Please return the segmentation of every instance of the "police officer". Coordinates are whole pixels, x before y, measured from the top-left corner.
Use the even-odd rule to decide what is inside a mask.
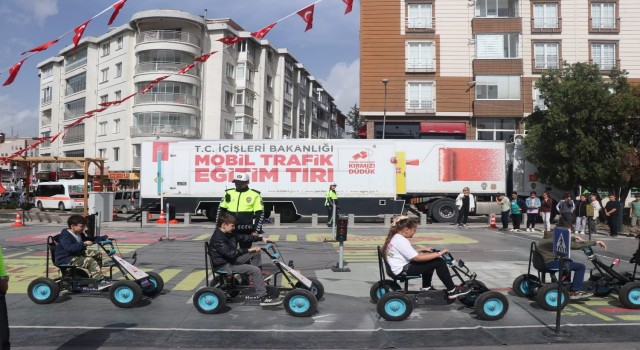
[[[332,226],[333,222],[333,206],[336,205],[336,215],[338,210],[338,197],[336,191],[337,184],[332,183],[326,193],[325,198],[325,206],[328,212],[327,222],[327,226]]]
[[[235,188],[226,190],[218,209],[218,216],[223,212],[227,212],[236,218],[236,224],[234,233],[252,235],[250,234],[259,235],[262,231],[262,226],[264,218],[264,211],[262,199],[259,191],[249,188],[250,175],[245,173],[236,173],[232,182],[235,184]],[[251,242],[240,242],[240,248],[251,248]]]

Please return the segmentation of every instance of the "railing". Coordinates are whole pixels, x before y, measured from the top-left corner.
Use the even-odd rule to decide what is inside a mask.
[[[427,70],[431,71],[435,69],[435,66],[433,60],[417,59],[407,59],[406,62],[406,69],[409,70]]]
[[[559,28],[559,19],[558,17],[552,18],[535,18],[534,16],[534,29],[548,29]]]
[[[86,81],[76,81],[78,82],[69,83],[67,84],[65,92],[65,96],[66,96],[79,92],[86,90]]]
[[[199,128],[176,125],[135,125],[130,128],[131,137],[151,137],[159,136],[168,137],[199,138],[200,136],[200,132]]]
[[[545,56],[541,55],[535,57],[535,69],[558,69],[559,67],[559,59],[557,55],[549,55]]]
[[[41,101],[41,106],[45,106],[51,104],[52,100],[52,97],[45,97],[47,98],[42,98]]]
[[[65,72],[68,72],[75,69],[80,67],[86,65],[87,61],[87,58],[85,57],[80,59],[79,59],[76,61],[69,63],[66,64],[65,68]]]
[[[254,111],[253,107],[248,106],[244,105],[236,105],[235,108],[235,113],[253,117],[254,113]]]
[[[290,92],[285,92],[284,95],[285,100],[292,102],[293,100],[293,94]]]
[[[434,101],[420,100],[409,100],[407,104],[407,110],[420,110],[431,111],[431,113],[434,109]]]
[[[186,43],[191,44],[195,46],[200,46],[200,39],[191,33],[179,31],[161,30],[155,31],[148,31],[140,33],[136,37],[136,41],[139,45],[139,43],[160,41],[170,41]]]
[[[83,166],[74,162],[70,162],[68,163],[62,163],[61,165],[61,169],[68,170],[79,170],[83,169]]]
[[[64,114],[64,120],[68,120],[78,118],[84,115],[85,109],[84,111],[84,107],[80,109],[70,110],[66,110]]]
[[[167,71],[168,72],[176,72],[190,63],[187,62],[183,63],[161,62],[147,62],[145,63],[140,63],[136,65],[135,70],[136,74],[151,72]],[[196,66],[187,72],[186,74],[198,76],[199,74],[199,68]]]
[[[616,27],[616,18],[612,17],[592,17],[591,22],[592,20],[592,28],[595,29],[615,29]]]
[[[407,28],[413,30],[428,30],[433,29],[435,20],[435,18],[429,17],[416,17],[412,18],[407,18],[406,23]]]
[[[154,103],[169,103],[184,104],[194,106],[199,106],[199,97],[187,94],[175,93],[156,93],[148,92],[144,94],[139,94],[135,96],[135,104]]]

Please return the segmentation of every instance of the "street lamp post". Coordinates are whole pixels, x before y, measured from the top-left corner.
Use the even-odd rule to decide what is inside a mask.
[[[386,115],[387,109],[386,105],[387,99],[387,85],[389,81],[388,79],[382,79],[382,82],[384,86],[384,97],[383,122],[382,139],[385,139],[386,123]]]

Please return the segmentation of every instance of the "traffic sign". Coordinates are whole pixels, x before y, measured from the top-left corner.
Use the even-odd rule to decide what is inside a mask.
[[[567,228],[561,227],[557,227],[554,229],[553,242],[553,248],[555,255],[561,257],[566,258],[570,258],[570,249],[571,241],[570,230]]]

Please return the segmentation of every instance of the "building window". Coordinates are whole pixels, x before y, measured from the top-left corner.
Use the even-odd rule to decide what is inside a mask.
[[[108,102],[108,95],[104,95],[100,96],[100,104],[103,104]]]
[[[506,34],[476,34],[476,58],[481,59],[492,59],[515,58],[519,58],[519,42],[520,34],[516,33],[510,33]]]
[[[123,48],[123,37],[121,36],[119,37],[118,37],[116,41],[117,43],[117,50],[119,50]]]
[[[269,75],[267,75],[266,80],[266,84],[268,88],[273,88],[273,77]]]
[[[226,76],[230,78],[234,78],[234,74],[235,68],[232,64],[228,63],[226,63]]]
[[[616,3],[595,3],[595,2],[591,4],[591,28],[596,30],[601,29],[616,29]]]
[[[236,81],[244,81],[245,77],[245,63],[238,63],[236,70]]]
[[[233,121],[227,120],[225,118],[224,123],[224,133],[227,135],[232,135],[233,133]]]
[[[120,90],[119,90],[115,92],[115,96],[114,100],[116,101],[120,101],[122,99],[122,95]]]
[[[118,147],[114,147],[113,150],[113,161],[119,161],[120,157],[120,148]]]
[[[86,65],[87,61],[87,50],[88,49],[84,48],[66,56],[65,57],[65,73],[75,69]]]
[[[286,100],[291,102],[293,99],[293,86],[291,82],[285,81],[284,98]]]
[[[102,44],[101,48],[102,50],[102,56],[108,56],[110,53],[110,42],[109,42]]]
[[[101,70],[101,81],[99,82],[103,83],[108,81],[108,76],[109,68],[106,68]]]
[[[106,156],[106,149],[104,148],[98,150],[98,157],[101,158],[105,158]]]
[[[48,86],[50,87],[45,87],[42,91],[42,96],[41,105],[47,105],[51,103],[52,101],[52,87]]]
[[[536,29],[540,29],[559,28],[558,13],[558,3],[537,3],[533,5],[533,27]]]
[[[115,76],[117,78],[122,76],[122,63],[116,63],[115,67],[116,71]]]
[[[107,133],[107,122],[100,122],[99,125],[98,129],[99,131],[98,136],[105,136]]]
[[[226,91],[225,92],[225,105],[228,106],[233,106],[233,98],[234,94],[232,92]]]
[[[267,114],[272,115],[273,111],[273,103],[270,101],[266,101],[266,104],[265,109]]]
[[[66,96],[87,90],[86,89],[86,73],[81,73],[66,80],[66,85],[65,96]]]
[[[407,9],[407,28],[412,29],[429,29],[433,28],[432,15],[432,3],[417,3],[415,4],[408,4]]]
[[[84,142],[85,140],[85,133],[84,135],[85,128],[85,124],[79,124],[68,129],[63,140],[63,144],[67,144]]]
[[[285,75],[290,78],[293,78],[293,72],[294,68],[293,63],[289,61],[285,61]]]
[[[591,63],[599,66],[600,70],[610,70],[616,67],[616,63],[617,57],[616,53],[617,45],[614,43],[591,43]]]
[[[237,90],[236,93],[236,99],[235,101],[236,105],[244,105],[245,95],[245,91],[243,90]]]
[[[121,120],[119,119],[115,119],[114,122],[114,126],[113,133],[117,134],[121,132]]]
[[[559,49],[559,43],[534,43],[534,61],[535,59],[534,68],[535,70],[558,69],[560,60]]]
[[[68,120],[78,118],[83,116],[85,111],[85,97],[77,100],[72,101],[65,104],[64,120]]]
[[[406,49],[406,70],[427,70],[431,71],[435,69],[434,59],[434,55],[433,50],[434,46],[432,42],[408,42]]]
[[[51,66],[47,66],[49,67],[42,68],[41,73],[41,79],[44,79],[52,76],[53,74],[53,67]]]
[[[288,125],[292,125],[292,110],[290,106],[284,105],[283,108],[283,123]]]
[[[497,75],[493,76],[486,75],[484,76],[476,76],[476,100],[520,100],[520,76]]]
[[[518,10],[518,0],[476,0],[475,16],[479,18],[511,17],[516,17],[519,15]]]
[[[271,139],[272,137],[272,128],[269,126],[265,126],[264,138],[267,139]]]
[[[541,97],[539,89],[538,89],[534,87],[533,90],[533,106],[534,110],[543,110],[541,111],[547,110],[547,106],[545,105],[544,101]]]
[[[477,125],[476,129],[477,135],[477,140],[497,140],[512,141],[515,133],[515,126],[516,124],[514,119],[492,118],[477,118],[476,121]]]
[[[407,110],[419,110],[434,111],[434,84],[431,82],[408,82]]]
[[[238,53],[239,52],[246,52],[247,50],[247,41],[241,41],[236,44]]]

